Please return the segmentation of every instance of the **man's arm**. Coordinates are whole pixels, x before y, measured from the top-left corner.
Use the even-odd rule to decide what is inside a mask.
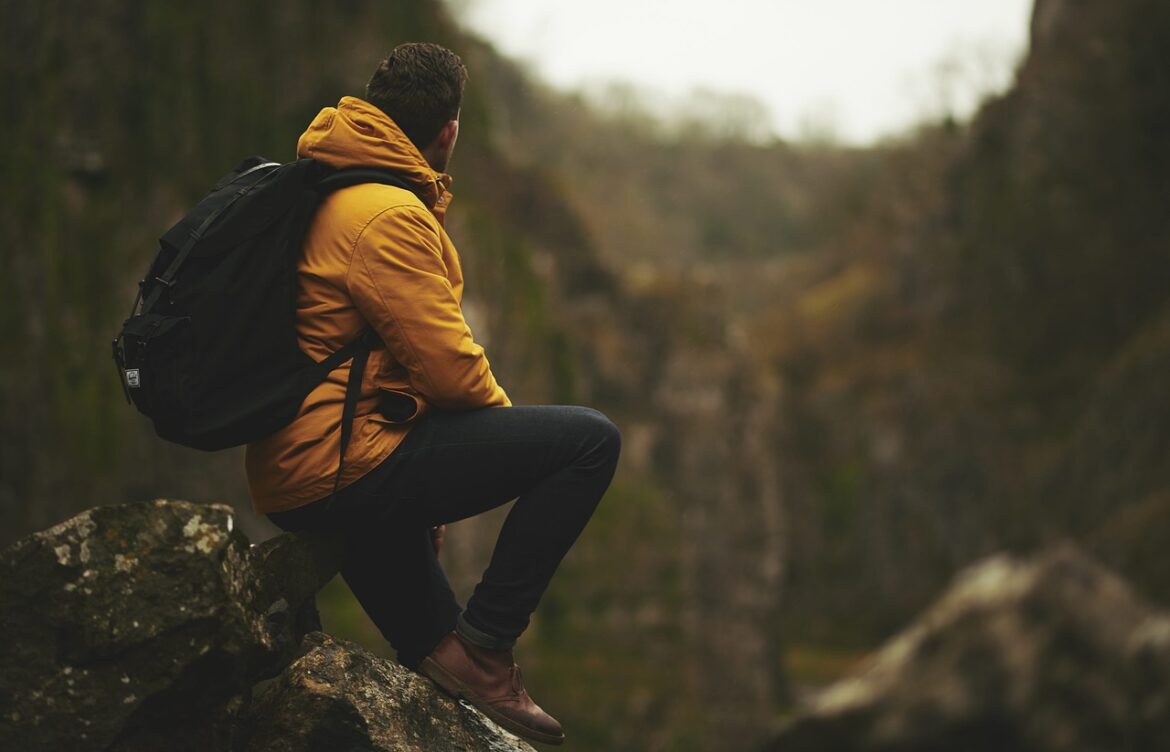
[[[371,221],[357,241],[347,279],[349,290],[359,312],[379,335],[395,359],[407,369],[412,385],[428,403],[441,409],[468,409],[511,404],[503,389],[496,382],[482,347],[475,343],[447,274],[437,223],[425,210],[412,204],[390,208]]]

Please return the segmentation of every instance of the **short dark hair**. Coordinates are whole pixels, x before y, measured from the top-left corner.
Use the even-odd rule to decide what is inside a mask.
[[[430,43],[406,43],[395,47],[379,65],[366,86],[366,99],[387,114],[419,149],[423,149],[433,141],[448,121],[456,118],[460,110],[464,88],[468,77],[466,69],[459,56],[444,47]]]

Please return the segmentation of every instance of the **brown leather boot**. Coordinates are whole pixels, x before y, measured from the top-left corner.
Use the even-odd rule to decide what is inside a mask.
[[[453,631],[444,637],[429,656],[422,661],[419,670],[450,695],[465,699],[502,727],[527,739],[557,746],[564,741],[563,730],[558,721],[540,708],[529,696],[523,686],[520,668],[515,664],[512,650],[490,650],[467,643]]]

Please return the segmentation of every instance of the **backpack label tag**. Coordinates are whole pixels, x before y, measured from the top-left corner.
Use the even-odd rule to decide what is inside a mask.
[[[126,383],[129,388],[140,388],[140,373],[139,369],[127,369],[125,372],[125,377]]]

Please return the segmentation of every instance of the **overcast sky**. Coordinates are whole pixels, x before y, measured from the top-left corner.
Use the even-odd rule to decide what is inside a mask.
[[[846,142],[865,143],[946,111],[966,117],[981,93],[1005,87],[1026,45],[1031,0],[624,0],[557,2],[553,0],[450,0],[458,18],[509,55],[524,62],[541,77],[558,87],[596,89],[598,82],[625,81],[656,90],[668,98],[682,98],[698,86],[753,96],[766,105],[777,133],[790,138],[829,130]]]

